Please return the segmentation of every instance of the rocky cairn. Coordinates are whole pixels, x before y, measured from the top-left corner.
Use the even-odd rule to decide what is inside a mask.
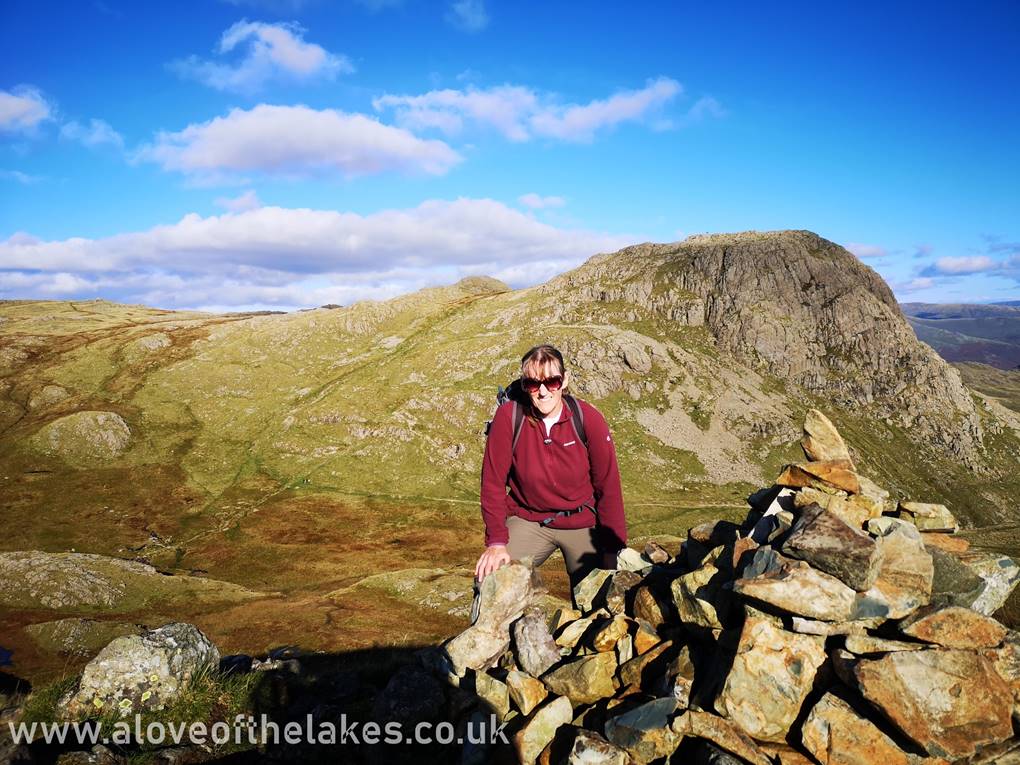
[[[430,671],[448,684],[448,717],[465,720],[483,713],[477,702],[506,724],[518,760],[525,763],[648,763],[669,757],[674,762],[850,765],[1020,761],[1014,719],[1020,721],[1020,635],[992,619],[1020,578],[1020,569],[1011,559],[971,549],[945,505],[890,500],[890,495],[858,471],[840,434],[823,414],[812,409],[804,425],[805,461],[785,468],[774,486],[749,497],[751,510],[743,524],[721,521],[694,526],[675,555],[657,544],[620,551],[617,571],[595,570],[574,588],[575,608],[543,609],[541,584],[526,562],[514,562],[486,578],[481,588],[479,618],[466,631],[421,656]],[[486,762],[499,754],[479,747],[465,749],[464,762]]]

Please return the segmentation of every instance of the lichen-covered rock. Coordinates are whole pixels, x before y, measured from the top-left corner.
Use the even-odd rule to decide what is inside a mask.
[[[805,561],[815,568],[831,575],[858,591],[865,591],[873,584],[878,571],[878,546],[873,537],[859,529],[854,529],[834,514],[815,504],[802,509],[801,513],[783,544],[782,549],[785,554]]]
[[[959,524],[945,505],[907,501],[900,501],[898,507],[900,518],[910,521],[919,529],[925,531],[956,532],[959,528]]]
[[[536,762],[543,750],[553,739],[558,729],[571,721],[573,715],[571,703],[567,698],[558,697],[539,708],[517,733],[514,737],[514,746],[518,754],[519,762],[523,765],[531,765]]]
[[[574,600],[578,609],[586,613],[598,607],[595,602],[606,586],[606,581],[612,576],[613,572],[609,570],[599,569],[594,569],[580,582],[573,589]]]
[[[513,648],[515,657],[520,668],[534,677],[540,676],[561,659],[559,648],[550,633],[545,615],[537,608],[531,607],[513,625]]]
[[[722,628],[722,623],[717,610],[722,604],[721,589],[723,578],[718,568],[713,563],[706,563],[699,568],[675,579],[671,584],[674,602],[682,622],[710,628]]]
[[[879,541],[881,548],[879,569],[873,586],[863,594],[865,599],[882,605],[888,610],[884,615],[890,618],[903,618],[931,601],[934,566],[931,555],[924,546],[920,533],[911,523],[887,517],[888,524],[881,526],[871,523],[881,535]]]
[[[171,623],[141,635],[120,637],[112,641],[85,667],[78,687],[61,705],[71,717],[86,709],[93,714],[111,713],[125,715],[143,711],[161,709],[182,692],[199,672],[217,669],[220,653],[203,633],[191,624]]]
[[[916,612],[900,624],[899,628],[902,633],[916,639],[950,648],[973,649],[999,646],[1007,635],[1007,629],[996,620],[965,608],[952,606],[943,608],[925,608]]]
[[[842,621],[854,618],[858,593],[835,577],[813,568],[805,562],[786,558],[767,546],[756,551],[752,562],[745,570],[742,577],[733,583],[733,590],[740,595],[763,602],[795,615],[828,621]]]
[[[904,733],[933,756],[955,759],[973,756],[979,746],[1003,741],[1013,735],[1011,720],[1013,696],[1009,687],[986,658],[974,652],[959,650],[927,650],[911,652],[896,652],[874,660],[863,659],[856,663],[852,673],[862,694]]]
[[[596,733],[582,729],[576,734],[566,765],[630,765],[630,759],[626,751],[612,744]]]
[[[485,577],[480,589],[479,615],[476,622],[443,646],[455,675],[462,676],[469,669],[479,670],[487,668],[506,650],[510,642],[510,624],[521,616],[536,597],[532,567],[521,563],[512,563],[498,569]]]
[[[748,617],[745,621],[736,653],[718,702],[732,721],[753,738],[766,741],[784,742],[813,684],[817,670],[826,660],[823,637],[786,632],[768,620]]]
[[[674,698],[664,698],[650,701],[620,715],[610,718],[605,725],[606,738],[612,743],[627,751],[636,763],[643,764],[669,755],[675,750],[684,736],[672,729],[671,723],[678,706]]]
[[[802,727],[802,744],[821,765],[913,765],[914,759],[904,752],[872,722],[856,713],[847,702],[830,692],[825,695],[812,709]]]
[[[833,424],[823,413],[816,409],[810,409],[806,415],[803,427],[804,433],[801,444],[809,461],[830,461],[841,460],[849,463],[849,470],[855,470],[849,451],[843,439]]]
[[[28,406],[31,411],[36,411],[45,409],[68,398],[70,394],[64,387],[54,384],[47,384],[32,393],[29,398],[28,402]]]
[[[127,424],[118,413],[106,411],[79,411],[50,422],[31,437],[30,443],[38,450],[58,456],[73,466],[83,467],[107,464],[117,458],[128,448],[132,434]]]
[[[540,678],[552,694],[568,697],[574,704],[585,704],[611,697],[617,688],[613,677],[617,667],[615,653],[605,652],[583,657],[564,663]]]

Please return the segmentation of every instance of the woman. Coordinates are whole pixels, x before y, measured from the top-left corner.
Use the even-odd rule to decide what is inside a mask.
[[[527,352],[522,359],[518,409],[511,400],[498,407],[488,435],[481,473],[481,503],[486,549],[477,562],[475,575],[478,581],[507,562],[530,556],[538,567],[558,548],[562,552],[572,587],[596,567],[615,568],[615,555],[627,540],[620,478],[614,446],[605,418],[592,405],[564,394],[570,380],[560,352],[550,345],[538,345]],[[516,429],[514,414],[519,409],[524,415],[517,417]]]

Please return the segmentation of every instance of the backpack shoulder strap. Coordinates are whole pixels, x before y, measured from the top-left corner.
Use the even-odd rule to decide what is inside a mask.
[[[584,418],[583,411],[577,399],[570,395],[565,394],[563,398],[570,408],[573,415],[572,422],[576,435],[586,448],[588,447],[588,442],[584,425]]]
[[[511,451],[511,455],[515,451],[516,445],[519,439],[525,415],[523,409],[517,401],[513,401],[512,408],[513,432],[513,437]]]

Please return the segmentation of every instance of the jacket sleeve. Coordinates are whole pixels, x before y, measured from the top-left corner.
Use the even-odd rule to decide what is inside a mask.
[[[627,532],[620,475],[615,448],[609,428],[604,417],[597,409],[589,405],[585,408],[585,429],[588,441],[590,472],[599,523],[603,527],[604,543],[611,551],[626,546]]]
[[[494,416],[487,439],[482,463],[480,500],[482,516],[485,528],[485,546],[506,545],[509,539],[506,523],[507,483],[512,460],[512,403],[506,403],[498,408]]]

